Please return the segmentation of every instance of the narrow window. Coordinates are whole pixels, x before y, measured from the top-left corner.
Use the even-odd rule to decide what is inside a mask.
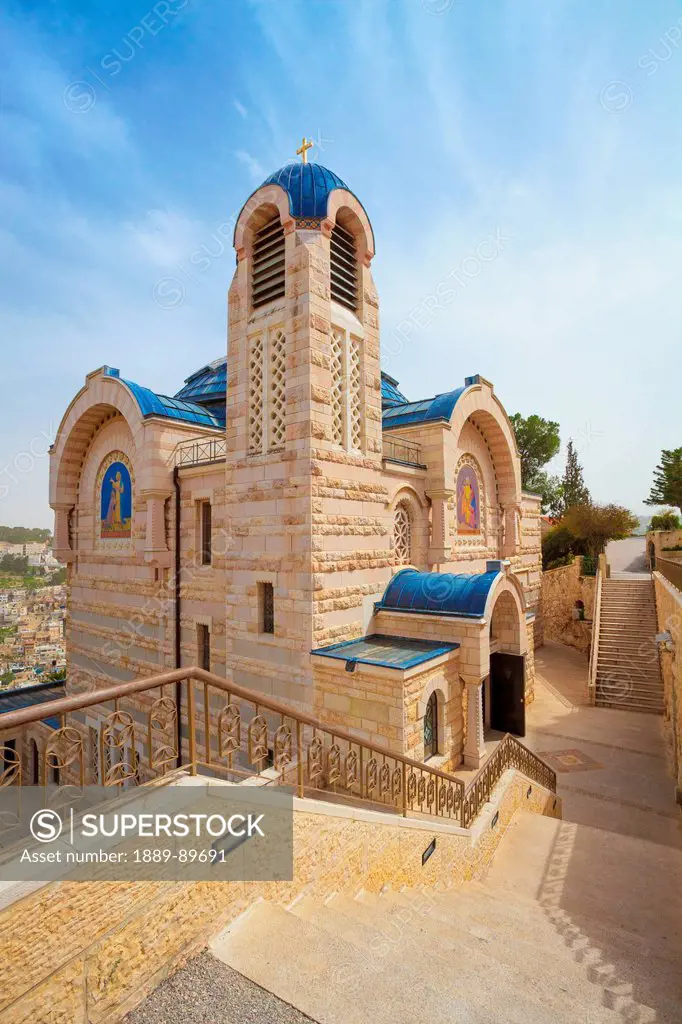
[[[427,703],[424,719],[424,761],[437,753],[437,736],[438,732],[437,709],[437,698],[435,690],[430,696]]]
[[[345,342],[344,333],[338,329],[333,329],[331,339],[331,353],[330,360],[331,382],[330,396],[331,418],[331,437],[334,444],[343,445],[344,441],[344,413],[343,409],[344,395],[344,346]]]
[[[407,507],[403,504],[399,504],[395,510],[394,523],[394,552],[396,565],[404,565],[411,564],[411,525],[410,516]]]
[[[259,620],[260,632],[265,633],[274,634],[274,593],[273,584],[268,582],[259,582],[258,587],[259,611]]]
[[[350,448],[357,450],[362,450],[362,400],[361,343],[359,339],[351,336],[349,343],[348,369],[350,404],[349,412],[350,428]]]
[[[212,537],[212,525],[211,520],[212,510],[210,502],[206,501],[201,503],[201,518],[200,522],[201,528],[201,565],[210,565],[212,558],[212,549],[211,545]]]
[[[254,454],[261,454],[263,447],[263,407],[264,403],[263,390],[263,338],[257,335],[250,341],[249,372],[249,453]]]
[[[256,308],[285,295],[285,244],[283,228],[279,216],[277,214],[256,233],[253,246],[252,273],[252,307]]]
[[[286,422],[285,387],[286,358],[286,344],[284,332],[278,329],[269,338],[270,359],[269,366],[269,417],[268,446],[270,450],[276,450],[284,447]]]
[[[209,672],[211,668],[210,633],[208,625],[199,623],[197,626],[197,659],[199,667]]]
[[[357,255],[355,241],[352,234],[344,228],[337,224],[332,230],[330,250],[330,284],[331,298],[354,311],[357,309],[357,292],[358,288]]]

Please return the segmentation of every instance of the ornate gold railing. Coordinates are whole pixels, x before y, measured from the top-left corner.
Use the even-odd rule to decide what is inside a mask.
[[[547,764],[512,735],[506,734],[466,789],[463,803],[461,825],[466,828],[470,827],[482,808],[489,800],[494,787],[507,769],[514,768],[552,792],[556,792],[556,774]]]
[[[506,736],[466,790],[462,781],[450,774],[324,724],[273,699],[231,683],[208,672],[192,667],[3,714],[0,720],[0,787],[16,784],[35,784],[128,786],[152,782],[180,765],[192,774],[214,774],[235,782],[256,776],[262,784],[287,786],[300,796],[324,794],[327,799],[366,803],[406,815],[426,815],[469,827],[505,769],[513,766],[554,791],[556,778],[550,768],[511,736]],[[46,719],[60,722],[54,729]]]

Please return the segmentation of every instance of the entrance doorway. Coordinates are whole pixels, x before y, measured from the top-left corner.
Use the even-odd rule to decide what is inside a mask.
[[[509,732],[520,737],[525,737],[525,656],[494,652],[490,657],[490,724],[492,729],[505,733]]]

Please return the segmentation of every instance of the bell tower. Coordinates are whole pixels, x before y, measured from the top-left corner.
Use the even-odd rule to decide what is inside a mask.
[[[312,708],[311,648],[363,635],[363,599],[382,588],[390,560],[385,512],[386,492],[381,481],[381,392],[377,297],[370,269],[374,251],[374,235],[363,205],[336,174],[306,158],[311,144],[304,139],[298,154],[302,157],[271,175],[248,199],[237,220],[234,243],[238,262],[229,294],[226,503],[227,515],[227,664],[236,682]]]

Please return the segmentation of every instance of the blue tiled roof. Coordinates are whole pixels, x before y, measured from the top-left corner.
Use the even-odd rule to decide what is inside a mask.
[[[65,684],[51,682],[13,688],[0,692],[0,714],[28,707],[50,702],[65,696]],[[60,723],[58,718],[53,715],[42,720],[52,728],[59,728]]]
[[[381,373],[381,385],[382,409],[385,410],[395,406],[408,404],[408,400],[398,389],[398,382],[383,371]]]
[[[489,591],[500,574],[500,569],[496,567],[498,563],[489,563],[489,570],[484,573],[473,574],[426,573],[411,569],[401,570],[391,579],[381,600],[376,606],[378,610],[382,609],[400,612],[412,612],[481,618],[484,614]]]
[[[457,402],[466,389],[466,386],[450,392],[438,395],[430,399],[393,406],[383,411],[383,429],[418,423],[441,421],[448,421]]]
[[[158,416],[174,420],[191,423],[205,427],[224,428],[224,413],[221,420],[220,412],[208,409],[199,404],[156,393],[131,381],[120,378],[120,373],[118,369],[107,366],[104,371],[105,375],[117,378],[129,389],[136,401],[143,417]]]
[[[446,643],[377,634],[371,634],[361,639],[344,642],[312,650],[312,654],[341,660],[352,663],[369,664],[399,670],[405,670],[438,657],[459,648],[459,643]]]
[[[333,172],[316,162],[303,163],[294,160],[266,178],[260,187],[272,184],[280,185],[288,194],[290,213],[294,218],[320,218],[326,216],[329,194],[336,189],[344,189],[349,191],[347,184]]]
[[[227,384],[227,357],[222,357],[201,368],[186,378],[184,386],[176,393],[175,398],[179,399],[199,401],[203,398],[210,402],[225,397]]]

